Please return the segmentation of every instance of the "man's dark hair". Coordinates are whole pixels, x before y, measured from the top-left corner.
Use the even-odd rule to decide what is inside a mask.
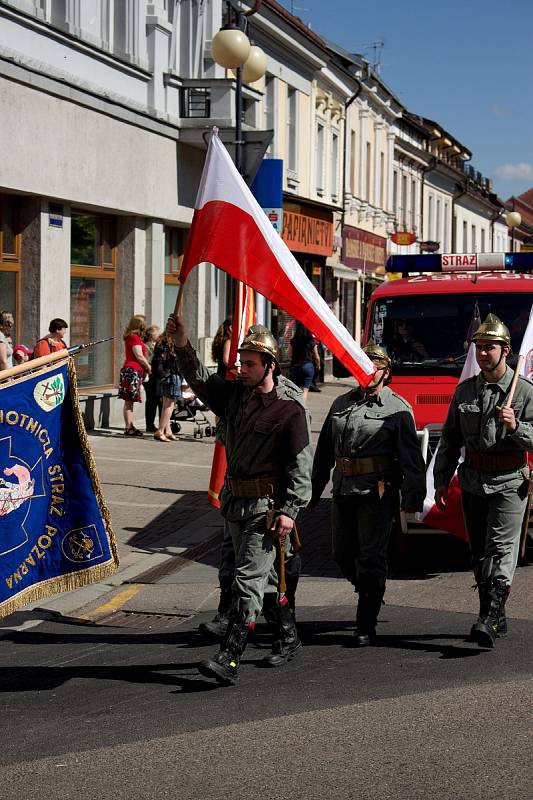
[[[54,318],[49,325],[49,332],[52,333],[56,332],[63,328],[68,328],[68,323],[64,320],[60,318]]]

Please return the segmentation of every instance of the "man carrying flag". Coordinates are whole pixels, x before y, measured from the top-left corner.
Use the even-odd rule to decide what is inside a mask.
[[[435,500],[438,509],[445,511],[448,499],[448,487],[457,467],[462,446],[465,448],[465,459],[459,470],[463,511],[470,544],[474,574],[479,592],[480,607],[478,619],[471,629],[471,638],[483,647],[493,648],[496,637],[506,632],[507,626],[504,612],[518,558],[521,530],[527,501],[529,471],[526,452],[533,449],[533,382],[519,375],[521,359],[514,377],[506,362],[511,352],[509,330],[495,315],[489,314],[473,336],[480,373],[458,385],[452,399],[442,433],[434,468]],[[531,320],[520,352],[529,351],[533,345],[526,342],[533,337],[533,325]]]
[[[278,666],[293,658],[301,646],[293,619],[281,586],[279,593],[275,567],[277,539],[283,542],[290,533],[299,510],[309,502],[312,453],[309,419],[299,390],[280,375],[276,342],[269,330],[260,325],[252,326],[240,346],[241,374],[238,380],[226,381],[216,374],[209,374],[188,341],[182,319],[170,317],[166,329],[174,338],[180,370],[194,391],[224,422],[226,454],[228,467],[221,497],[221,510],[231,532],[236,562],[230,620],[219,651],[214,658],[200,663],[200,671],[223,684],[234,684],[237,679],[239,662],[258,615],[263,606],[275,623],[276,631],[271,655],[265,658],[268,666]]]

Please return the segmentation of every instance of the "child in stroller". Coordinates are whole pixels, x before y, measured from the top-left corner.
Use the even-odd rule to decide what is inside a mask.
[[[215,435],[215,426],[210,424],[209,420],[205,414],[206,408],[196,396],[188,385],[185,380],[182,380],[182,397],[178,399],[170,420],[171,430],[175,435],[181,431],[181,422],[188,421],[193,421],[195,424],[193,434],[194,438],[201,438]]]

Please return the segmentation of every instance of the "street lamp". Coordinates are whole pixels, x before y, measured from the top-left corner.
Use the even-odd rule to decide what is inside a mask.
[[[252,8],[245,12],[240,9],[236,0],[225,0],[226,4],[228,22],[212,39],[212,56],[216,63],[227,69],[234,69],[236,77],[235,102],[235,166],[242,174],[242,146],[244,142],[242,138],[242,117],[243,113],[242,88],[243,81],[249,83],[257,81],[265,74],[267,65],[266,55],[261,48],[250,44],[246,31],[248,27],[248,17],[254,14],[259,10],[262,0],[256,0]]]
[[[505,216],[505,220],[507,225],[511,230],[511,249],[514,253],[515,248],[514,244],[515,234],[515,228],[521,225],[522,220],[521,216],[519,212],[513,210],[506,213]]]

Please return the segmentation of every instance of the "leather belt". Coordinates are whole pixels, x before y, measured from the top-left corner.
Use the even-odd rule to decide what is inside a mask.
[[[247,498],[274,497],[278,488],[278,481],[277,477],[263,477],[252,479],[236,479],[226,476],[226,483],[230,490],[233,497],[246,499]]]
[[[343,476],[350,476],[363,475],[383,472],[391,468],[393,463],[392,458],[385,456],[376,456],[372,457],[350,458],[335,458],[335,467]]]
[[[506,471],[517,470],[527,465],[527,458],[525,452],[511,453],[499,453],[491,454],[472,451],[466,451],[466,456],[465,460],[466,466],[482,472],[491,473],[496,473],[502,471]]]

